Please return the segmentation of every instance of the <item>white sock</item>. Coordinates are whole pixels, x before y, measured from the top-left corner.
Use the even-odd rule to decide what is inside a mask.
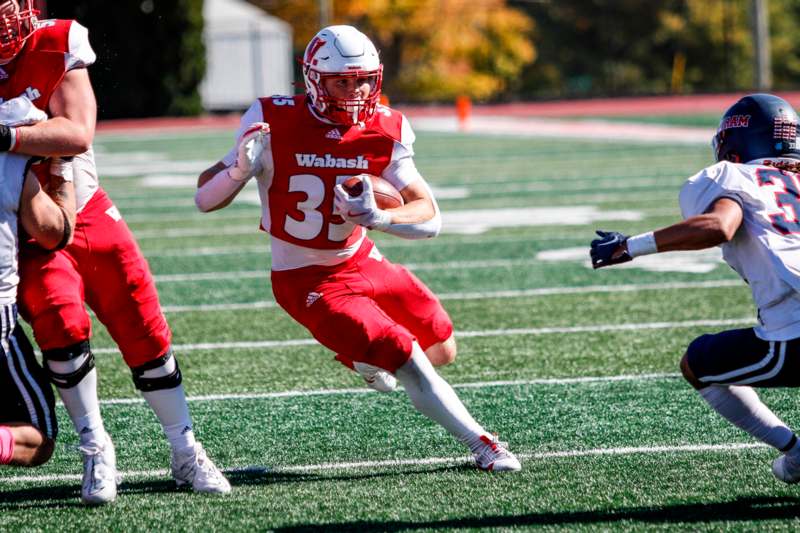
[[[414,341],[412,349],[412,357],[396,371],[395,375],[404,387],[414,407],[421,413],[441,425],[456,438],[474,451],[483,445],[480,437],[488,434],[483,427],[476,422],[459,399],[450,385],[438,375],[418,344]]]
[[[92,368],[77,385],[69,388],[56,387],[59,394],[72,421],[82,446],[91,447],[101,447],[104,443],[105,431],[100,411],[97,393],[97,368]],[[66,361],[47,360],[46,365],[53,373],[67,375],[76,372],[90,355],[83,354],[79,357]]]
[[[779,450],[785,450],[795,438],[794,433],[761,401],[753,388],[745,386],[712,385],[697,391],[713,409],[737,427],[759,440]]]
[[[155,413],[161,424],[164,432],[173,450],[179,452],[186,451],[190,448],[194,449],[195,441],[191,417],[190,417],[183,387],[179,384],[176,388],[142,392],[142,395]]]

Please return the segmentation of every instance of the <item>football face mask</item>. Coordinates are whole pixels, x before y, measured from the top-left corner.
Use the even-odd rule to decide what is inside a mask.
[[[383,68],[374,45],[365,35],[352,26],[341,25],[324,28],[311,40],[305,51],[303,62],[303,71],[306,91],[311,104],[318,114],[337,124],[353,125],[365,122],[374,115],[380,97]],[[332,94],[325,86],[325,80],[336,77],[366,81],[370,86],[369,94],[363,98],[350,94],[346,97]]]
[[[15,0],[11,0],[0,3],[0,64],[6,64],[15,58],[22,49],[26,40],[32,35],[36,28],[37,17],[40,11],[33,9],[29,4],[22,4],[26,7],[20,7]]]
[[[356,72],[340,74],[319,74],[319,92],[317,109],[322,108],[326,111],[320,113],[334,122],[340,124],[355,124],[364,122],[373,115],[379,101],[382,76],[382,66],[378,71],[368,72]],[[346,94],[358,92],[364,83],[369,86],[369,94],[364,98],[358,96],[350,97],[333,94],[328,89],[329,85],[344,81],[343,85],[358,87],[354,90],[348,89],[338,89]]]

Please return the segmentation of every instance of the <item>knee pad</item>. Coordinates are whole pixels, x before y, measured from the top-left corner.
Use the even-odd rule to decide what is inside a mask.
[[[170,389],[177,387],[182,384],[182,376],[176,359],[173,355],[171,349],[163,355],[140,366],[131,369],[132,373],[132,378],[136,388],[143,392]]]
[[[76,344],[62,348],[43,350],[44,367],[51,382],[58,388],[67,389],[76,386],[95,366],[94,357],[88,339]]]

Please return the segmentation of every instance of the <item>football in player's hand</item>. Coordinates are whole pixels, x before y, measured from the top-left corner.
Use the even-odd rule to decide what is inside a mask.
[[[389,209],[399,207],[403,205],[404,201],[399,191],[390,183],[386,180],[380,177],[367,174],[362,174],[348,179],[342,184],[344,189],[352,198],[361,195],[363,191],[363,186],[362,179],[370,179],[373,189],[373,193],[378,209]]]

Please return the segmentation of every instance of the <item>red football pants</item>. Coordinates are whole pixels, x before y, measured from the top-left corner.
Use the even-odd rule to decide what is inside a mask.
[[[42,350],[63,348],[90,339],[91,321],[84,305],[84,300],[108,330],[130,367],[137,367],[162,355],[167,351],[171,340],[171,332],[161,310],[155,285],[147,263],[127,225],[103,190],[99,189],[77,217],[74,242],[61,251],[49,252],[32,243],[21,246],[19,263],[21,278],[18,295],[20,314],[31,324],[36,341]]]
[[[320,343],[338,354],[337,358],[368,363],[393,372],[407,361],[411,353],[411,342],[417,340],[423,350],[436,343],[445,341],[452,335],[453,327],[451,320],[439,301],[429,288],[403,266],[394,264],[382,257],[368,240],[355,255],[342,264],[331,267],[309,267],[293,270],[272,272],[272,286],[276,300],[296,321],[305,326]]]

